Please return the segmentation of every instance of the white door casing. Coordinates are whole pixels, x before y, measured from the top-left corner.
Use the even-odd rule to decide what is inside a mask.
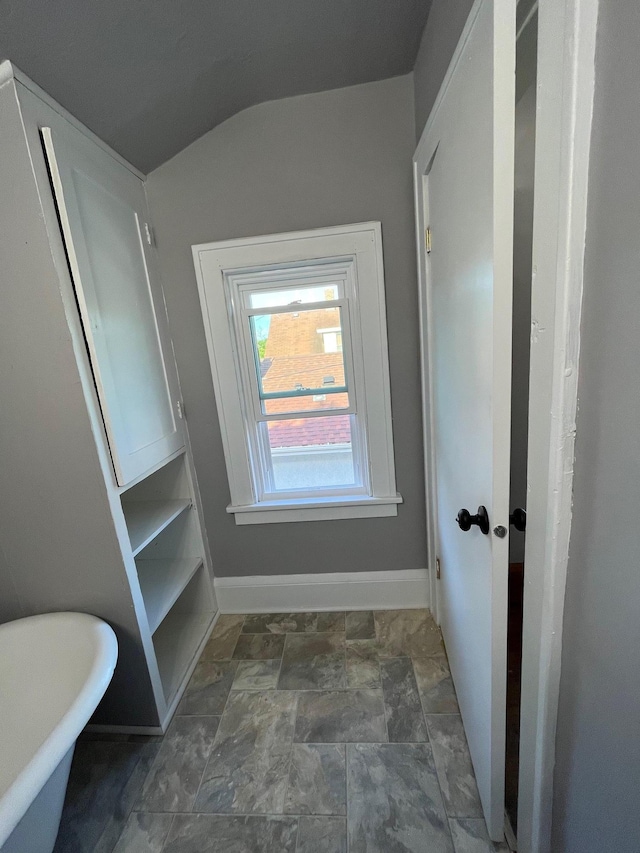
[[[164,302],[155,271],[143,181],[71,127],[65,132],[44,127],[41,131],[80,313],[118,486],[125,486],[184,446],[184,433],[180,418],[178,381],[168,331]]]
[[[500,539],[492,530],[498,525],[509,527],[510,403],[512,302],[515,60],[515,5],[509,0],[477,0],[415,156],[420,262],[429,293],[422,293],[424,333],[429,346],[433,479],[438,552],[442,573],[437,595],[438,610],[489,832],[496,841],[503,837],[508,563],[508,536]],[[480,504],[488,509],[491,530],[486,536],[476,527],[462,533],[454,519],[462,506],[474,514]],[[430,228],[431,251],[426,253],[424,234]]]
[[[564,599],[571,524],[582,301],[592,119],[595,81],[595,59],[599,0],[539,0],[533,247],[532,311],[526,539],[518,813],[518,850],[522,853],[550,853],[556,729],[560,683]]]

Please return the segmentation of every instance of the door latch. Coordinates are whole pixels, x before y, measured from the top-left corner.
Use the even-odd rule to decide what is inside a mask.
[[[468,510],[464,508],[459,511],[456,520],[461,530],[466,532],[470,530],[472,525],[477,525],[483,534],[488,534],[490,528],[488,512],[485,506],[479,506],[476,515],[471,515]]]
[[[514,526],[516,530],[523,532],[526,530],[526,510],[520,507],[515,509],[509,517],[509,523]]]

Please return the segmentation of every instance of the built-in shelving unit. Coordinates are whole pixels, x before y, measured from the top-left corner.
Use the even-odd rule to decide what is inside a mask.
[[[90,725],[105,730],[151,734],[166,730],[211,629],[216,610],[211,558],[203,529],[199,494],[192,461],[155,247],[141,237],[141,231],[152,227],[143,177],[6,62],[0,64],[0,124],[3,128],[0,179],[5,205],[20,211],[0,231],[0,254],[3,259],[3,320],[3,341],[14,353],[23,373],[0,371],[0,400],[12,413],[14,427],[5,438],[7,494],[19,511],[20,523],[4,525],[3,536],[16,568],[7,596],[0,580],[0,593],[7,619],[42,610],[44,601],[56,609],[88,612],[106,621],[116,631],[119,647],[116,670]],[[35,421],[28,379],[37,375],[74,429],[53,429],[45,416]],[[37,329],[38,347],[23,330]],[[25,453],[33,463],[25,470]]]
[[[167,704],[171,704],[185,677],[185,673],[197,652],[212,621],[212,614],[204,614],[194,617],[179,613],[172,613],[163,623],[154,638],[154,642],[161,679]]]
[[[136,563],[140,585],[145,605],[150,630],[153,635],[197,570],[202,566],[203,562],[199,557],[186,559],[173,558],[138,560]]]
[[[206,567],[204,544],[197,513],[192,504],[192,484],[186,456],[182,453],[122,493],[121,497],[143,604],[160,681],[158,687],[165,705],[167,719],[177,703],[196,662],[196,658],[206,639],[215,614],[215,606],[210,575]]]
[[[171,705],[184,684],[186,676],[206,637],[213,618],[213,613],[206,610],[206,597],[203,597],[205,579],[202,570],[198,570],[182,594],[154,634],[153,639],[164,695],[167,705]]]
[[[133,556],[136,556],[162,532],[165,528],[185,510],[190,507],[191,503],[189,499],[175,500],[123,501],[123,507],[130,539]]]

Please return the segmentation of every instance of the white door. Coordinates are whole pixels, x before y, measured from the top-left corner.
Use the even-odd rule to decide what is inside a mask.
[[[432,457],[435,463],[433,497],[437,552],[441,563],[441,578],[438,582],[438,611],[490,836],[501,839],[504,822],[504,783],[509,495],[513,210],[514,162],[515,3],[511,0],[478,0],[474,8],[416,154],[416,192],[425,315],[423,325],[429,353]],[[480,505],[486,507],[490,524],[487,534],[474,524],[465,533],[456,521],[462,507],[475,516]],[[430,232],[430,253],[424,239],[427,227]]]
[[[134,174],[70,125],[66,132],[41,129],[87,345],[118,485],[125,486],[185,445],[179,413],[179,391],[162,294],[153,272],[154,259],[149,244],[145,193],[142,181]]]

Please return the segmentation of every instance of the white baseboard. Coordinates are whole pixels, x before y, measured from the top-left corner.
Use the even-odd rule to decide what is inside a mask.
[[[300,612],[315,610],[371,610],[421,608],[429,608],[429,578],[427,569],[408,570],[273,576],[253,576],[216,578],[215,589],[220,613],[241,613]]]

